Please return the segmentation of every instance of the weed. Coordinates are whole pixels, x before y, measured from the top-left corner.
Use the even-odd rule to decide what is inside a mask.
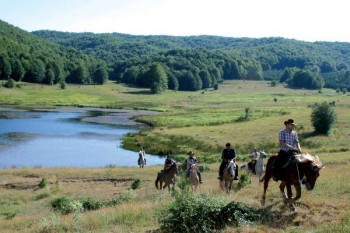
[[[140,179],[136,179],[131,185],[131,189],[135,190],[136,189],[140,188],[140,183],[141,183]]]
[[[45,177],[43,177],[38,185],[40,189],[41,188],[44,188],[48,185],[47,180]]]

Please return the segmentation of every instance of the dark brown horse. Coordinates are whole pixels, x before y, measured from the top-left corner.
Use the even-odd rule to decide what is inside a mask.
[[[171,164],[170,167],[164,170],[159,171],[157,177],[156,182],[155,180],[155,185],[157,189],[165,189],[167,186],[169,191],[170,191],[170,186],[172,183],[172,189],[174,189],[175,183],[175,177],[178,173],[178,167],[176,163],[175,162]],[[158,183],[160,184],[158,187]],[[163,184],[164,182],[164,186]]]
[[[310,191],[314,188],[316,181],[319,175],[319,172],[323,167],[322,163],[319,160],[319,158],[308,154],[300,154],[295,156],[294,161],[290,162],[288,166],[284,171],[284,175],[285,181],[282,181],[279,187],[283,199],[285,204],[291,205],[292,209],[295,210],[293,203],[301,197],[301,183],[305,184],[306,188]],[[266,193],[268,187],[268,183],[273,175],[272,163],[273,165],[276,155],[274,155],[269,158],[267,163],[265,175],[261,177],[260,181],[264,181],[264,190],[261,202],[263,206],[265,205]],[[295,188],[296,192],[296,196],[292,198],[292,184]],[[284,191],[285,187],[287,187],[287,197]]]

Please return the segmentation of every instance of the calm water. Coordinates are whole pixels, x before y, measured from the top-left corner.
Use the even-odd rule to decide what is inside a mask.
[[[114,113],[109,117],[113,120],[113,124],[107,124],[87,123],[81,119],[89,117],[105,116],[112,113],[98,111],[56,112],[20,111],[8,109],[0,109],[0,168],[31,166],[58,167],[102,167],[110,165],[121,166],[137,166],[138,153],[122,149],[120,140],[123,135],[132,132],[136,132],[145,126],[140,124],[134,125],[130,125],[125,121],[129,121],[123,113]],[[162,164],[164,159],[157,156],[148,155],[146,150],[147,165]]]

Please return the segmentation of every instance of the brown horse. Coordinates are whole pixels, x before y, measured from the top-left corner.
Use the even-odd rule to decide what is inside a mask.
[[[224,170],[222,180],[220,180],[220,188],[228,193],[230,193],[230,192],[232,188],[232,184],[234,179],[235,173],[235,169],[237,169],[237,167],[234,161],[232,159]]]
[[[165,189],[167,186],[169,191],[170,191],[170,186],[172,183],[172,189],[174,189],[175,183],[175,177],[178,173],[178,167],[176,163],[174,162],[165,170],[163,170],[159,171],[155,182],[155,185],[157,189]],[[158,187],[158,183],[160,184]],[[163,184],[164,182],[164,186]]]
[[[294,211],[295,209],[293,203],[301,197],[301,183],[306,185],[307,190],[311,191],[314,187],[317,179],[319,176],[319,171],[324,167],[317,156],[316,157],[308,154],[299,154],[295,156],[295,160],[289,163],[289,165],[285,168],[284,173],[285,181],[282,181],[279,187],[284,203],[290,205]],[[263,206],[265,205],[266,193],[268,186],[270,180],[273,175],[273,171],[272,166],[275,160],[277,155],[272,155],[268,160],[266,168],[265,175],[261,177],[260,181],[264,181],[264,190],[261,202]],[[292,198],[292,184],[295,188],[296,192],[296,196]],[[285,187],[287,187],[287,197],[284,191]]]

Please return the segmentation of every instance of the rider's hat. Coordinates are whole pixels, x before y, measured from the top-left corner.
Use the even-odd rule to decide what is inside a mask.
[[[288,121],[288,124],[295,125],[297,124],[295,124],[293,119],[288,119],[287,123]]]
[[[190,151],[186,154],[190,155],[194,155],[194,152],[192,151]]]

